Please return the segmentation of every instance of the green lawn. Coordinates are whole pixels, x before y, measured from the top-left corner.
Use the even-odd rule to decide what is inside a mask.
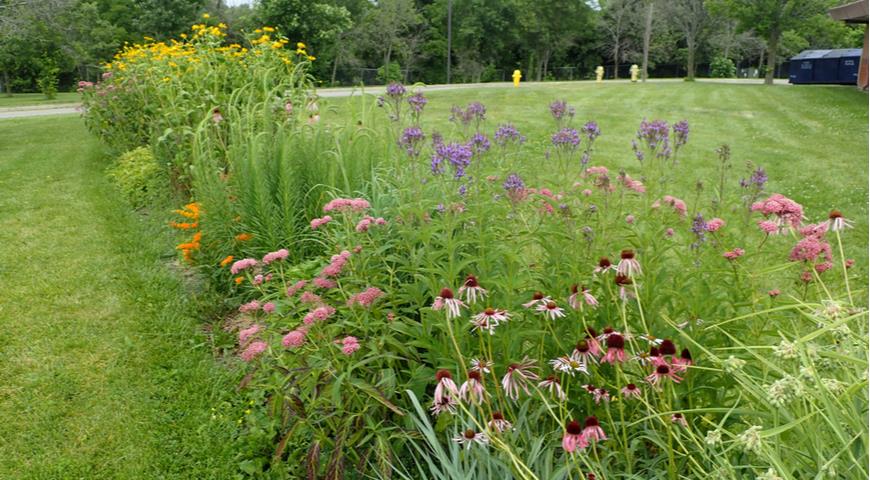
[[[543,153],[556,129],[548,108],[551,101],[562,98],[577,108],[575,127],[593,119],[599,123],[602,134],[597,141],[591,164],[608,166],[611,170],[623,168],[635,177],[639,169],[631,148],[631,142],[641,119],[689,120],[691,127],[689,144],[680,154],[682,191],[689,191],[698,180],[708,189],[714,188],[718,164],[715,149],[724,142],[731,146],[733,164],[729,195],[740,195],[738,183],[747,161],[763,166],[770,177],[767,191],[781,193],[803,204],[810,221],[824,220],[831,209],[838,209],[855,221],[855,231],[848,235],[861,269],[866,275],[868,215],[868,96],[849,86],[764,86],[760,85],[676,82],[639,84],[578,82],[554,84],[524,84],[519,88],[485,88],[427,92],[429,102],[423,116],[424,132],[440,131],[448,139],[458,137],[453,125],[447,121],[452,104],[461,105],[477,100],[487,107],[487,133],[491,136],[498,123],[512,122],[528,137],[535,162],[545,162]],[[324,105],[335,107],[323,117],[327,120],[345,112],[347,99],[324,99]],[[542,175],[550,169],[528,167],[522,174]]]
[[[0,108],[12,107],[41,106],[74,103],[78,103],[80,98],[79,94],[74,92],[59,92],[55,99],[50,100],[40,93],[21,93],[8,96],[4,94],[0,94]]]
[[[230,422],[212,420],[211,407],[231,396],[236,382],[229,370],[214,361],[193,301],[169,266],[176,256],[164,227],[156,226],[130,211],[101,174],[105,166],[97,141],[88,135],[78,116],[0,121],[0,286],[0,479],[68,479],[229,478],[234,470]]]

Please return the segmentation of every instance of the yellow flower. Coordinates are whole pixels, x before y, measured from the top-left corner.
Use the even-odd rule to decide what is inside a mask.
[[[270,33],[275,32],[275,28],[266,26],[262,28],[263,31],[268,32]]]
[[[283,44],[280,42],[273,42],[271,46],[271,48],[275,49],[279,49],[282,48]]]
[[[313,61],[312,62],[316,60],[316,57],[308,55],[310,56],[307,57],[309,61]]]
[[[306,47],[306,45],[304,43],[300,42],[296,43],[297,49],[305,49]]]
[[[203,19],[208,19],[210,18],[210,14],[206,13],[205,12],[202,16]]]

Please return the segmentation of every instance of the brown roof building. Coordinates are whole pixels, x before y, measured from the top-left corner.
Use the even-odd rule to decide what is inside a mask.
[[[868,24],[868,0],[861,0],[830,9],[829,14],[833,19],[843,21],[847,23]],[[857,82],[858,88],[865,90],[868,88],[868,34],[867,27],[865,27],[864,43],[860,63]]]

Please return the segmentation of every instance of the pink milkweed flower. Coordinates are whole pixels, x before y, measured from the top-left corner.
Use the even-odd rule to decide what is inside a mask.
[[[501,412],[497,411],[492,413],[492,419],[488,423],[488,427],[492,430],[496,432],[501,433],[512,429],[512,424],[507,420],[505,418]]]
[[[675,233],[673,228],[667,228],[665,232],[665,236],[669,238],[672,237],[673,237],[674,233]]]
[[[812,281],[813,277],[811,272],[809,271],[805,271],[801,273],[800,277],[799,277],[801,281],[805,283],[809,283]]]
[[[322,226],[327,224],[333,220],[332,216],[327,215],[320,218],[316,218],[311,220],[310,224],[311,230],[315,230]]]
[[[588,374],[587,364],[579,358],[575,358],[572,354],[572,356],[564,356],[554,359],[549,362],[553,369],[557,371],[570,374],[572,377],[577,372]]]
[[[469,274],[458,291],[460,298],[466,297],[465,298],[469,305],[476,303],[478,296],[484,299],[487,295],[487,291],[480,286],[477,279],[474,275]]]
[[[264,283],[265,282],[265,278],[262,274],[258,274],[257,276],[256,274],[252,280],[252,284],[256,286],[256,285],[260,285]]]
[[[461,434],[453,437],[453,441],[468,448],[475,444],[480,445],[485,445],[489,443],[489,440],[487,436],[484,432],[477,432],[472,429],[467,429]]]
[[[436,311],[446,307],[447,317],[448,321],[461,315],[461,308],[465,308],[467,306],[460,300],[455,298],[452,290],[448,288],[443,288],[438,296],[433,303],[432,309]]]
[[[342,349],[342,353],[347,356],[350,356],[360,348],[360,345],[357,338],[353,336],[347,336],[341,340]]]
[[[327,278],[321,277],[316,277],[313,281],[313,283],[316,287],[324,289],[331,289],[337,287],[337,283],[333,280]]]
[[[471,359],[470,364],[471,364],[470,371],[476,371],[482,373],[490,373],[491,369],[494,365],[493,361],[476,359]]]
[[[290,332],[282,338],[282,345],[286,348],[294,349],[302,346],[305,342],[307,331],[301,328],[297,328],[297,329]]]
[[[518,399],[521,388],[528,396],[529,392],[528,386],[529,382],[539,380],[539,376],[531,370],[535,367],[535,361],[525,357],[521,363],[513,363],[508,366],[505,374],[502,379],[501,383],[507,397],[515,401]]]
[[[361,219],[355,227],[355,231],[359,233],[367,232],[371,225],[383,225],[387,222],[382,218],[375,218],[368,215]]]
[[[262,341],[256,341],[249,344],[245,350],[241,352],[240,356],[244,361],[249,362],[253,360],[261,354],[268,348],[268,344]]]
[[[302,289],[309,283],[305,280],[299,280],[287,289],[286,295],[289,297],[295,296],[298,291]]]
[[[610,395],[609,391],[604,388],[597,388],[593,394],[593,399],[596,405],[603,401],[609,403],[610,401]]]
[[[594,353],[588,340],[582,340],[577,343],[571,355],[572,359],[587,365],[589,361],[597,362],[596,354]]]
[[[319,306],[304,316],[303,322],[305,325],[309,325],[313,324],[318,321],[324,321],[330,318],[335,312],[335,308],[328,306]]]
[[[630,383],[621,389],[622,394],[625,399],[636,398],[641,398],[641,391],[634,383]]]
[[[760,211],[765,217],[776,216],[775,221],[779,225],[783,225],[792,228],[798,228],[804,218],[802,206],[796,202],[780,194],[775,194],[765,200],[752,204],[751,211]]]
[[[772,298],[774,298],[780,295],[781,293],[782,292],[778,289],[773,289],[769,291],[768,290],[768,295]]]
[[[345,250],[340,253],[331,257],[329,265],[322,269],[320,276],[325,277],[336,277],[340,275],[344,267],[348,261],[351,255],[350,251]]]
[[[735,248],[734,250],[723,252],[723,257],[727,259],[732,261],[744,255],[745,251],[741,248]]]
[[[550,298],[546,296],[540,291],[534,293],[531,301],[526,303],[522,304],[524,308],[533,308],[541,304],[545,304],[550,301]]]
[[[691,354],[687,348],[684,348],[681,352],[679,357],[672,359],[672,365],[675,372],[685,372],[693,363],[692,359]]]
[[[322,304],[323,302],[322,298],[312,292],[306,291],[300,297],[300,303],[318,304]]]
[[[548,390],[550,394],[555,396],[561,401],[566,401],[567,397],[562,388],[559,380],[554,375],[550,375],[542,381],[538,383],[538,388]]]
[[[375,287],[370,287],[365,290],[350,297],[347,301],[347,305],[351,307],[357,304],[365,308],[369,307],[378,299],[385,294],[379,289]]]
[[[593,308],[597,307],[598,303],[597,299],[592,295],[590,290],[585,286],[578,287],[575,283],[571,288],[571,294],[568,299],[568,303],[573,309],[578,310],[582,309],[583,303],[578,299],[582,295],[585,304]]]
[[[841,212],[837,210],[834,210],[830,212],[828,221],[827,222],[828,229],[835,232],[841,231],[847,228],[853,228],[852,221],[844,218]]]
[[[853,259],[846,259],[844,263],[846,268],[850,268],[854,266],[855,262],[855,260]]]
[[[468,379],[463,383],[459,389],[459,398],[467,402],[482,403],[487,395],[482,379],[481,373],[477,371],[468,371]]]
[[[272,302],[268,302],[262,305],[262,309],[266,314],[274,313],[276,309],[276,304]]]
[[[361,198],[350,199],[336,198],[327,203],[323,208],[323,212],[329,212],[335,210],[341,212],[361,212],[370,208],[369,202]]]
[[[249,302],[240,306],[238,310],[242,313],[248,313],[252,312],[257,311],[261,308],[260,302],[256,300],[253,300]]]
[[[780,230],[779,226],[775,223],[767,220],[757,222],[758,227],[767,235],[777,235]]]
[[[582,433],[585,439],[590,442],[595,442],[607,440],[605,433],[601,427],[596,416],[587,416],[584,423],[584,428]]]
[[[654,209],[660,208],[661,203],[671,206],[675,212],[681,217],[685,217],[687,214],[687,206],[684,201],[678,198],[668,195],[662,197],[661,201],[657,200],[650,206]]]
[[[707,231],[711,232],[715,232],[722,228],[725,224],[725,221],[718,217],[710,220],[706,222],[706,227]]]
[[[625,219],[626,223],[628,224],[632,224],[635,222],[635,218],[634,215],[627,215]]]
[[[820,223],[818,224],[811,224],[804,226],[799,229],[800,236],[806,237],[813,236],[821,239],[828,230],[828,223]]]
[[[250,327],[242,330],[239,333],[239,344],[244,345],[248,340],[259,332],[260,332],[262,327],[257,324],[255,324]]]
[[[688,424],[687,421],[684,416],[680,413],[675,413],[671,415],[671,422],[679,425],[685,428],[688,428]]]
[[[578,448],[582,450],[588,446],[588,440],[582,434],[582,429],[580,424],[575,420],[571,420],[566,426],[562,441],[562,447],[567,453],[572,453]]]
[[[626,249],[621,252],[621,258],[617,266],[617,274],[630,278],[638,276],[642,274],[641,265],[635,257],[634,251],[630,249]]]
[[[434,394],[435,402],[441,404],[446,397],[459,398],[459,391],[457,386],[453,380],[449,371],[445,369],[436,371],[436,380],[437,382]]]
[[[605,343],[607,347],[606,353],[602,360],[604,362],[612,364],[621,363],[625,362],[626,358],[624,347],[624,337],[620,334],[614,333],[606,337]]]
[[[581,193],[583,195],[587,197],[591,196],[593,192],[591,189],[584,189]]]
[[[789,257],[793,261],[799,261],[814,262],[820,256],[830,262],[832,258],[831,248],[829,244],[820,238],[813,236],[808,236],[799,241],[792,250]]]
[[[658,386],[663,379],[670,379],[677,383],[681,383],[682,378],[676,375],[669,365],[665,364],[660,364],[655,369],[652,374],[646,377],[646,380],[654,386]]]
[[[262,261],[265,264],[269,264],[273,262],[286,259],[289,255],[289,251],[286,249],[281,249],[274,252],[267,253],[263,258]]]
[[[230,270],[233,275],[235,275],[246,269],[253,267],[257,265],[257,260],[252,258],[247,258],[245,259],[239,260],[233,263]]]
[[[542,312],[545,316],[550,318],[551,320],[555,320],[556,318],[560,318],[565,316],[564,310],[558,306],[555,302],[551,300],[544,304],[539,304],[536,309],[538,312]]]
[[[607,175],[609,172],[608,168],[604,166],[591,166],[586,169],[585,172],[586,175]]]
[[[472,325],[472,331],[479,330],[484,331],[488,331],[490,335],[493,335],[496,327],[498,327],[501,323],[509,320],[510,315],[507,311],[493,308],[488,308],[476,315],[470,320]]]
[[[833,263],[831,262],[826,261],[826,262],[819,263],[814,266],[815,271],[820,274],[832,268],[833,268]]]

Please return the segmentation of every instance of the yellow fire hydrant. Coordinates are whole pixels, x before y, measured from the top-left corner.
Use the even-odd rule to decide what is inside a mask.
[[[512,76],[514,87],[519,87],[520,81],[522,77],[521,70],[517,69],[513,72]]]
[[[634,63],[630,68],[631,82],[637,83],[639,71],[640,70],[638,66]]]
[[[596,82],[598,83],[602,83],[605,71],[603,67],[604,66],[598,66],[595,70],[596,78]]]

